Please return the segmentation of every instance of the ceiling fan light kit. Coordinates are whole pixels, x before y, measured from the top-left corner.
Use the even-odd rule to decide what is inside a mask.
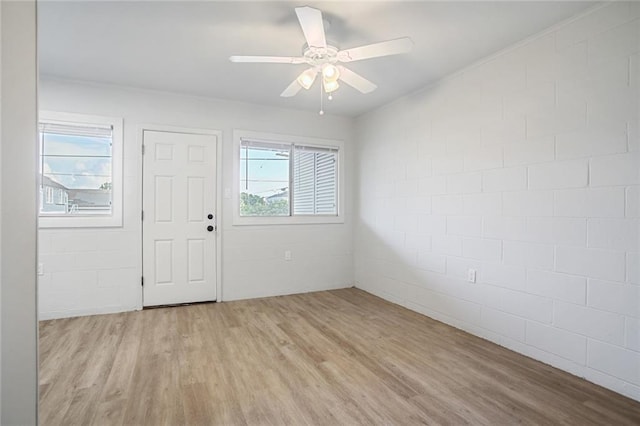
[[[331,93],[335,91],[339,88],[339,83],[336,81],[328,81],[324,80],[323,83],[324,89],[326,93]]]
[[[300,85],[303,88],[308,90],[313,84],[316,78],[317,72],[314,68],[310,68],[306,70],[303,73],[298,76],[297,81]]]
[[[322,70],[323,78],[325,82],[335,82],[339,77],[339,72],[338,68],[334,65],[330,63],[328,63],[323,65]]]
[[[322,87],[332,100],[331,94],[340,87],[339,80],[364,94],[372,92],[378,87],[367,79],[337,63],[346,63],[361,60],[410,52],[414,43],[407,37],[385,41],[340,51],[337,47],[327,44],[321,10],[306,6],[294,8],[307,43],[301,57],[243,56],[231,56],[230,61],[244,63],[274,63],[307,64],[312,66],[304,71],[281,93],[281,97],[293,97],[303,88],[308,91],[313,85],[318,74],[322,74]],[[324,114],[321,106],[320,114]]]

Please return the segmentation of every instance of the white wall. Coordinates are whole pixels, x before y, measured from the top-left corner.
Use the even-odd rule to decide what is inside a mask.
[[[350,119],[254,105],[107,86],[60,81],[44,78],[40,87],[40,109],[47,110],[124,117],[124,227],[114,229],[41,229],[39,233],[39,261],[44,264],[45,273],[39,281],[41,319],[88,314],[134,310],[141,306],[141,232],[140,211],[141,207],[140,143],[138,129],[141,124],[154,124],[219,130],[223,131],[223,188],[232,188],[232,129],[238,129],[345,140],[346,144],[347,193],[350,193],[352,162],[352,123]],[[222,298],[228,300],[277,295],[351,286],[353,281],[351,202],[346,205],[346,223],[330,225],[252,226],[232,226],[232,200],[223,199],[222,226]],[[292,250],[292,261],[284,261],[284,250]]]
[[[638,110],[640,47],[640,4],[616,2],[537,36],[423,90],[356,120],[357,153],[355,270],[357,287],[640,400],[640,353],[639,188],[640,152]],[[477,284],[466,282],[468,268],[478,270]]]
[[[1,64],[0,69],[0,192],[0,253],[0,289],[1,334],[0,341],[1,411],[0,424],[5,425],[37,425],[37,325],[35,260],[36,246],[36,221],[35,200],[36,178],[36,79],[36,13],[34,1],[11,2],[3,1],[0,5],[1,32],[0,41]]]

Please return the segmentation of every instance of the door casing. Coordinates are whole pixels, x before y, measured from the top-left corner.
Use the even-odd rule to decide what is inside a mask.
[[[139,124],[136,130],[139,161],[139,169],[137,186],[140,197],[138,201],[138,205],[140,213],[139,220],[139,252],[138,273],[142,280],[143,268],[143,228],[142,223],[143,197],[143,192],[144,158],[142,154],[144,141],[144,131],[150,131],[184,133],[204,135],[216,136],[217,140],[216,149],[216,198],[215,203],[216,207],[217,231],[215,236],[216,240],[216,302],[221,302],[223,298],[222,273],[222,244],[223,222],[224,220],[222,210],[222,182],[223,172],[222,168],[223,140],[223,132],[220,130],[175,126],[156,124]],[[143,310],[143,288],[140,284],[136,306],[137,310]]]

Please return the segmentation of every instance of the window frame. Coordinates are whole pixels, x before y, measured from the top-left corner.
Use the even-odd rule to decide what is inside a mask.
[[[44,123],[102,125],[112,126],[112,202],[110,214],[41,214],[38,202],[38,228],[82,228],[105,227],[123,227],[123,118],[53,111],[39,111],[38,124]],[[42,144],[38,143],[38,157],[40,162],[40,150]],[[39,191],[42,186],[39,182]],[[38,167],[38,175],[41,172]]]
[[[299,136],[268,133],[235,129],[233,133],[233,187],[232,191],[233,217],[233,225],[282,225],[305,224],[323,224],[344,223],[344,142],[340,140],[325,139]],[[292,162],[289,163],[290,173],[290,216],[240,216],[240,173],[241,143],[242,139],[249,139],[266,143],[295,144],[312,147],[337,149],[337,172],[336,187],[337,214],[325,215],[293,215],[293,200],[294,195],[293,188]]]

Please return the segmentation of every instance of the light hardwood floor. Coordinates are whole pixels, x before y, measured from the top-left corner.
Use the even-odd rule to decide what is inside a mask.
[[[96,425],[315,424],[319,425],[356,424],[577,424],[640,424],[640,404],[632,400],[458,330],[355,289],[340,290],[254,300],[147,310],[139,312],[45,321],[40,324],[40,419],[42,425]]]

